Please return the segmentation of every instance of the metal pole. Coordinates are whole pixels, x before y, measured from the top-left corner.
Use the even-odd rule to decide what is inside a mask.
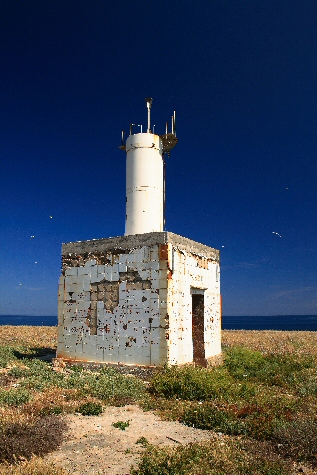
[[[146,98],[146,102],[148,110],[148,122],[147,133],[150,133],[150,110],[152,105],[153,99],[151,98]]]
[[[150,109],[148,106],[148,122],[147,133],[151,132],[150,131]]]

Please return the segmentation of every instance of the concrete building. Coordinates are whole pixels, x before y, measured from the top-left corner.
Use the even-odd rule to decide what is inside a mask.
[[[59,284],[58,311],[58,340],[57,357],[69,360],[102,362],[141,365],[183,364],[193,362],[204,366],[218,358],[221,352],[221,308],[219,251],[176,234],[164,231],[164,197],[165,191],[164,156],[176,145],[175,112],[172,118],[172,131],[159,136],[152,133],[150,126],[151,99],[147,99],[148,115],[147,133],[133,133],[130,125],[130,134],[124,145],[124,134],[121,147],[127,154],[126,200],[126,231],[124,236],[88,241],[68,243],[62,245],[62,273]]]

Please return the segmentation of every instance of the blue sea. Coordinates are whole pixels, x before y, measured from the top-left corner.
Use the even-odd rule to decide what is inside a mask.
[[[222,316],[222,329],[233,330],[233,329],[240,330],[288,330],[317,331],[317,315],[278,315],[274,316]],[[11,315],[0,315],[0,325],[13,325],[17,326],[21,325],[44,326],[57,326],[57,316],[33,316]]]
[[[233,329],[240,330],[261,330],[304,331],[317,331],[317,315],[277,315],[273,316],[223,316],[222,321],[222,329],[233,330]]]
[[[23,325],[38,326],[57,326],[57,316],[42,316],[10,315],[0,315],[0,325],[10,325],[19,326]]]

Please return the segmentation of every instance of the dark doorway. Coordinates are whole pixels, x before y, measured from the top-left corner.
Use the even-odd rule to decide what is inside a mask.
[[[202,366],[206,366],[205,352],[204,345],[204,294],[192,294],[192,328],[193,350],[193,360],[195,364]]]

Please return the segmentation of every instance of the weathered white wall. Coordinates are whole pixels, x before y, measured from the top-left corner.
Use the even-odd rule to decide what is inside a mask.
[[[128,254],[108,254],[112,264],[98,265],[95,260],[88,260],[83,267],[73,267],[66,270],[65,275],[60,277],[59,294],[59,334],[58,357],[80,360],[103,361],[118,363],[149,365],[158,364],[161,359],[161,353],[166,353],[166,341],[164,337],[161,342],[159,307],[159,275],[158,246],[145,247],[134,249]],[[127,280],[119,281],[119,276],[124,273],[137,274],[138,281],[131,282]],[[163,344],[163,350],[159,348]]]
[[[191,288],[203,289],[205,302],[204,316],[205,338],[205,355],[207,359],[221,353],[219,265],[213,258],[207,258],[169,243],[145,245],[123,250],[114,250],[101,253],[94,249],[94,258],[84,258],[76,253],[75,267],[65,258],[65,275],[60,276],[59,291],[58,322],[58,357],[81,361],[89,361],[143,365],[180,364],[191,362],[193,358],[191,307],[192,303]]]
[[[169,245],[169,262],[173,262],[173,271],[172,278],[167,280],[168,286],[167,296],[170,327],[170,337],[168,341],[168,346],[169,352],[168,359],[170,364],[183,364],[193,362],[192,319],[192,304],[191,289],[201,289],[204,294],[204,327],[205,355],[206,359],[221,354],[221,329],[220,286],[219,264],[209,259],[182,250],[176,249]]]

